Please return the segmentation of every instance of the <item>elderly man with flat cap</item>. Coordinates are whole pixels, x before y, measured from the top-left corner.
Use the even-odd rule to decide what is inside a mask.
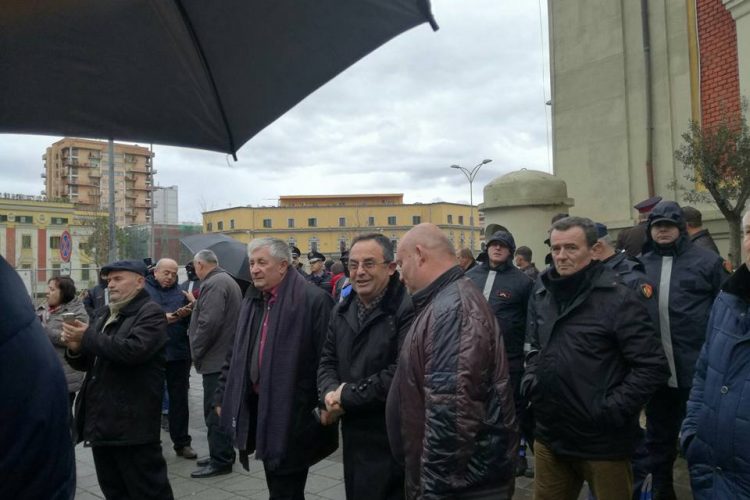
[[[110,301],[107,308],[91,326],[77,321],[63,325],[63,341],[67,344],[66,359],[76,369],[87,372],[75,406],[78,440],[91,447],[99,484],[106,498],[173,499],[160,442],[160,416],[163,386],[165,381],[165,346],[168,339],[166,318],[160,306],[152,301],[145,287],[146,267],[142,261],[118,261],[104,266],[101,272],[107,274]]]

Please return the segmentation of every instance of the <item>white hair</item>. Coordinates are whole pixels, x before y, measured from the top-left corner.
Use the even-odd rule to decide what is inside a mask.
[[[248,255],[252,255],[257,250],[261,248],[268,248],[270,255],[281,261],[292,262],[292,256],[290,247],[285,241],[275,238],[266,237],[264,238],[257,238],[252,240],[248,245]]]

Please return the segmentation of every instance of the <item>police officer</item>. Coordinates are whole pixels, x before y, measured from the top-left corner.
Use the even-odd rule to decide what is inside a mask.
[[[632,257],[636,257],[642,253],[642,248],[647,239],[646,232],[647,219],[652,210],[663,198],[659,196],[655,196],[637,203],[634,207],[638,212],[638,224],[630,228],[624,229],[618,234],[617,245],[617,250],[623,250]]]
[[[643,263],[638,258],[629,256],[625,251],[616,251],[614,242],[608,232],[607,226],[596,222],[598,240],[592,249],[595,260],[599,260],[607,267],[616,272],[624,284],[634,290],[639,298],[644,302],[654,323],[658,322],[658,311],[657,302],[654,297],[655,291],[654,285],[647,277]]]
[[[682,209],[676,202],[664,200],[655,205],[647,221],[647,250],[641,258],[650,280],[657,285],[658,323],[657,332],[660,336],[669,365],[671,375],[666,385],[659,389],[646,406],[647,427],[644,442],[635,455],[633,463],[636,492],[640,490],[638,486],[648,473],[652,473],[654,498],[675,498],[672,470],[676,454],[676,443],[692,383],[694,367],[705,338],[706,327],[712,304],[728,274],[721,257],[690,242]]]
[[[315,251],[311,251],[307,255],[310,266],[310,274],[306,278],[312,283],[324,290],[330,295],[331,293],[331,286],[332,274],[325,267],[325,257],[322,253]]]
[[[466,274],[483,292],[497,318],[504,341],[508,362],[510,379],[513,386],[516,405],[516,413],[520,415],[523,405],[519,391],[521,378],[523,374],[524,341],[525,337],[527,307],[534,283],[525,273],[513,265],[513,258],[516,248],[514,239],[510,231],[500,230],[492,234],[487,241],[488,260],[468,270]],[[515,475],[524,475],[527,468],[524,442],[522,439]]]

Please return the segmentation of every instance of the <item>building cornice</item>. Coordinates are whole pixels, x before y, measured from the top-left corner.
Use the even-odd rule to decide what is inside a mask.
[[[750,0],[722,0],[725,7],[730,12],[732,16],[735,21],[745,16],[746,15],[750,14]]]

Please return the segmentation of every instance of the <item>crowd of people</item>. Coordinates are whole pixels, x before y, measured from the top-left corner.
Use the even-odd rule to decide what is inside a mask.
[[[308,254],[309,274],[302,269],[299,249],[275,238],[257,238],[247,245],[251,285],[242,288],[210,249],[198,251],[190,264],[188,282],[178,284],[178,262],[164,257],[151,270],[141,261],[117,261],[101,268],[102,282],[79,299],[70,277],[51,278],[45,307],[28,322],[28,304],[18,296],[8,320],[0,319],[0,342],[21,334],[45,361],[50,382],[40,392],[68,426],[52,435],[49,421],[40,427],[59,456],[39,458],[41,437],[28,433],[29,448],[15,448],[18,478],[30,474],[30,464],[57,470],[44,485],[10,483],[19,498],[71,498],[72,442],[91,446],[100,487],[107,498],[172,499],[160,437],[160,414],[166,386],[169,403],[169,432],[175,454],[189,460],[198,458],[188,431],[188,388],[191,365],[202,378],[209,455],[198,460],[193,479],[232,473],[236,458],[248,470],[250,459],[261,460],[271,499],[303,499],[309,468],[336,450],[341,439],[346,497],[353,500],[428,499],[511,499],[516,476],[532,477],[535,500],[577,499],[585,482],[597,500],[675,499],[672,470],[679,448],[687,459],[694,498],[750,498],[750,405],[746,394],[750,371],[748,343],[750,292],[747,263],[732,272],[701,223],[701,212],[657,197],[636,205],[642,222],[613,239],[605,225],[583,217],[557,215],[546,234],[550,252],[543,270],[536,269],[529,246],[518,246],[511,232],[503,228],[486,237],[486,250],[476,258],[468,249],[457,249],[435,224],[415,225],[397,244],[378,232],[358,235],[337,263],[315,250]],[[750,215],[743,218],[743,250],[750,256]],[[16,279],[2,260],[0,272],[4,285]],[[46,347],[39,342],[40,330],[50,339]],[[17,423],[3,414],[3,425]],[[39,372],[28,382],[39,384]]]

